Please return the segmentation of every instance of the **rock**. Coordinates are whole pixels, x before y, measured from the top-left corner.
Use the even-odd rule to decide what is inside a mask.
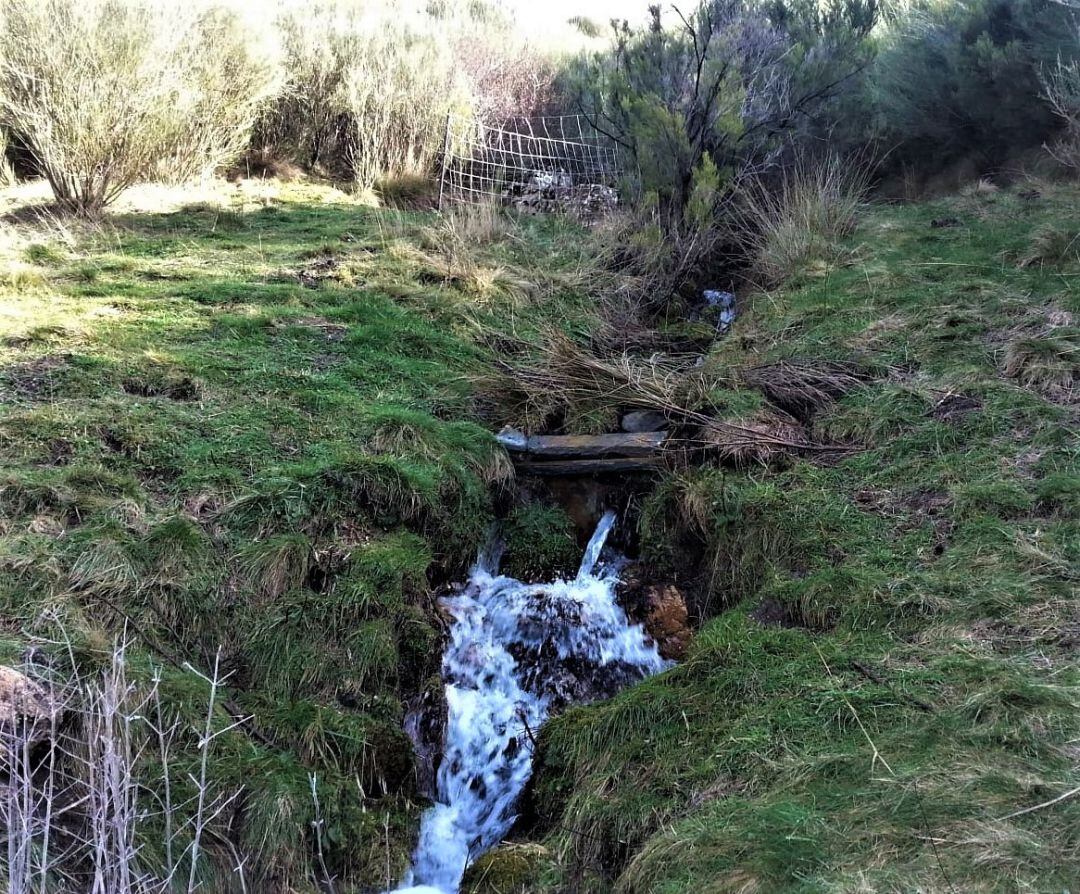
[[[521,450],[525,450],[528,439],[526,435],[518,429],[506,425],[496,436],[499,443],[508,449]]]
[[[467,869],[461,885],[461,894],[517,894],[526,890],[535,879],[542,863],[549,853],[542,845],[527,843],[504,843],[482,855]]]
[[[404,728],[414,747],[417,790],[421,795],[433,801],[437,799],[437,771],[444,750],[448,708],[443,683],[437,674],[419,694],[413,697],[407,704]]]
[[[662,657],[671,660],[680,660],[685,657],[686,650],[693,636],[685,598],[677,587],[672,584],[644,582],[642,568],[637,565],[631,565],[623,570],[620,588],[620,602],[630,618],[643,626],[655,643]]]
[[[669,424],[664,415],[656,411],[639,410],[626,413],[621,419],[620,426],[623,431],[629,433],[647,433],[663,431],[667,429]]]
[[[10,667],[0,666],[0,727],[6,732],[16,730],[27,736],[30,742],[38,742],[48,738],[53,709],[47,694],[39,685],[22,673]]]
[[[647,588],[644,595],[645,608],[644,627],[656,643],[660,656],[670,660],[683,660],[692,637],[692,631],[689,625],[687,606],[683,594],[673,585],[665,585],[657,584]]]

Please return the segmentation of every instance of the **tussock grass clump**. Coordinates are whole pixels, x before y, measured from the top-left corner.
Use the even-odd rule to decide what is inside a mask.
[[[871,174],[871,166],[864,161],[829,155],[819,161],[802,156],[784,168],[775,184],[762,180],[749,181],[741,188],[736,212],[754,272],[767,284],[777,284],[798,272],[810,261],[836,259],[839,240],[852,233],[859,209],[865,200]]]
[[[1041,266],[1058,267],[1080,264],[1080,229],[1058,225],[1042,226],[1033,234],[1029,249],[1019,261],[1020,267]]]
[[[1080,333],[1073,331],[1065,331],[1058,334],[1042,336],[1023,336],[1010,341],[1005,350],[1004,374],[1016,379],[1024,386],[1060,400],[1069,400],[1080,377]]]

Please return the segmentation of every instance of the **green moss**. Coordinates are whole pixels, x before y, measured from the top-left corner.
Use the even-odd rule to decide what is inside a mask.
[[[479,857],[467,870],[461,889],[464,894],[525,894],[536,874],[539,863],[547,854],[542,846],[526,844],[504,844]]]
[[[505,548],[502,566],[503,573],[522,580],[540,580],[573,575],[580,560],[580,551],[577,544],[573,522],[562,508],[530,503],[514,509],[502,525]]]

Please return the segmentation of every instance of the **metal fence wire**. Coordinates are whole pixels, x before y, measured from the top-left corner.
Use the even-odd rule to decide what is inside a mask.
[[[619,177],[618,153],[613,142],[594,129],[582,115],[511,119],[496,127],[471,125],[464,128],[450,116],[447,120],[439,196],[440,209],[452,204],[493,202],[511,206],[524,213],[563,212],[591,220],[613,209],[618,203],[616,187]]]

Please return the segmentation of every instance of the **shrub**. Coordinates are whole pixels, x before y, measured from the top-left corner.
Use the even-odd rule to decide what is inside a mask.
[[[677,12],[677,25],[668,28],[658,5],[650,7],[651,19],[642,29],[618,24],[611,49],[594,55],[581,66],[571,86],[577,104],[602,133],[610,134],[628,158],[624,169],[640,172],[634,186],[639,198],[654,194],[665,231],[679,227],[701,181],[709,158],[714,185],[722,186],[746,165],[766,162],[778,134],[790,131],[801,118],[812,117],[862,65],[865,39],[878,17],[874,0],[855,0],[821,13],[816,4],[778,3],[758,5],[737,0],[706,0],[688,17]]]
[[[156,170],[165,180],[182,181],[204,176],[240,157],[250,142],[255,121],[266,102],[279,93],[283,85],[283,73],[274,36],[268,29],[259,29],[232,10],[212,7],[194,21],[185,49],[186,56],[178,73],[189,86],[183,93],[183,101],[177,111],[182,120],[182,127]]]
[[[1055,129],[1054,115],[1048,106],[1035,100],[1040,94],[1039,69],[1054,64],[1059,54],[1066,63],[1076,57],[1078,48],[1069,9],[1050,0],[962,0],[954,3],[917,3],[908,10],[889,34],[872,70],[870,99],[877,114],[877,135],[889,146],[900,146],[891,158],[896,165],[907,164],[923,170],[935,170],[957,161],[974,158],[983,169],[991,169],[1048,139]]]
[[[134,182],[162,169],[183,177],[225,162],[242,146],[257,105],[273,87],[273,65],[256,63],[247,52],[236,17],[216,9],[197,15],[174,5],[139,0],[4,0],[1,8],[5,26],[0,35],[0,123],[23,138],[60,204],[94,215]]]
[[[409,16],[397,5],[365,7],[334,1],[282,11],[277,20],[289,85],[258,125],[255,147],[268,154],[293,158],[300,164],[352,179],[364,189],[396,178],[429,176],[444,143],[447,115],[452,112],[466,122],[475,117],[492,118],[525,113],[540,106],[547,98],[552,75],[547,58],[518,48],[494,7],[482,2],[429,4],[423,11]]]
[[[1080,57],[1067,62],[1059,58],[1053,67],[1042,74],[1043,95],[1051,110],[1064,127],[1063,134],[1047,149],[1059,163],[1075,170],[1080,170]],[[1080,33],[1076,42],[1080,49]]]

